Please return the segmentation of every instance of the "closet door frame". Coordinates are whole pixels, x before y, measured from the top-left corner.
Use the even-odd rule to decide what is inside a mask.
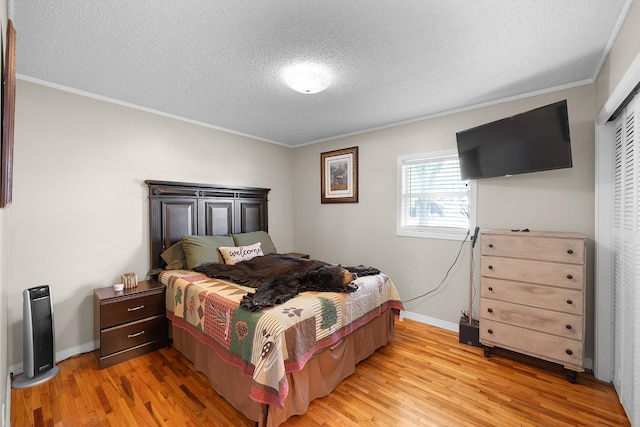
[[[599,380],[611,382],[613,378],[613,295],[613,242],[612,224],[613,220],[612,202],[613,198],[613,162],[615,137],[613,123],[608,120],[640,82],[640,55],[638,55],[620,81],[596,118],[595,127],[595,241],[595,329],[594,334],[595,341],[593,369],[593,373]]]
[[[613,356],[613,287],[613,263],[614,259],[612,225],[613,217],[612,207],[613,189],[614,125],[608,121],[615,111],[621,106],[628,96],[640,82],[640,54],[633,62],[597,116],[595,123],[595,228],[595,263],[595,349],[593,369],[595,377],[604,381],[611,382],[613,378],[614,361]]]

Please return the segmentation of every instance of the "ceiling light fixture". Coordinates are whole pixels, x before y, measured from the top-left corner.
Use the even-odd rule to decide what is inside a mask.
[[[329,68],[322,64],[311,62],[301,62],[289,66],[284,69],[282,73],[282,77],[285,83],[292,89],[300,93],[307,94],[314,94],[323,91],[330,85],[332,80]]]

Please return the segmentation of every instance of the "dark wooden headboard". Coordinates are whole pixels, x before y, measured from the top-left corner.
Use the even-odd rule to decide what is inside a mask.
[[[167,248],[181,239],[183,235],[225,235],[256,231],[268,231],[268,194],[271,189],[263,188],[227,186],[178,182],[146,180],[149,190],[150,235],[151,263],[150,275],[155,274],[166,265],[159,255]]]

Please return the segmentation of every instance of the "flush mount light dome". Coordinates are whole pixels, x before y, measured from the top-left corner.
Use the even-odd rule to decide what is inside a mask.
[[[331,83],[331,73],[328,67],[318,63],[308,62],[301,62],[289,66],[284,69],[282,73],[282,77],[285,83],[292,89],[300,93],[307,94],[314,94],[325,90]]]

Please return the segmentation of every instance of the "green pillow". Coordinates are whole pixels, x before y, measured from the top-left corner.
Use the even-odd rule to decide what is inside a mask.
[[[184,252],[182,246],[182,241],[178,241],[162,252],[160,256],[166,263],[165,269],[170,270],[180,269],[184,269],[186,261]]]
[[[235,242],[235,246],[248,246],[260,242],[262,251],[264,255],[273,254],[277,253],[276,247],[273,243],[271,238],[267,232],[263,231],[256,231],[252,232],[237,234],[232,235]]]
[[[182,237],[182,246],[186,260],[186,267],[190,270],[198,266],[209,263],[225,263],[218,249],[220,246],[233,246],[234,242],[232,236],[199,236],[189,235]]]

